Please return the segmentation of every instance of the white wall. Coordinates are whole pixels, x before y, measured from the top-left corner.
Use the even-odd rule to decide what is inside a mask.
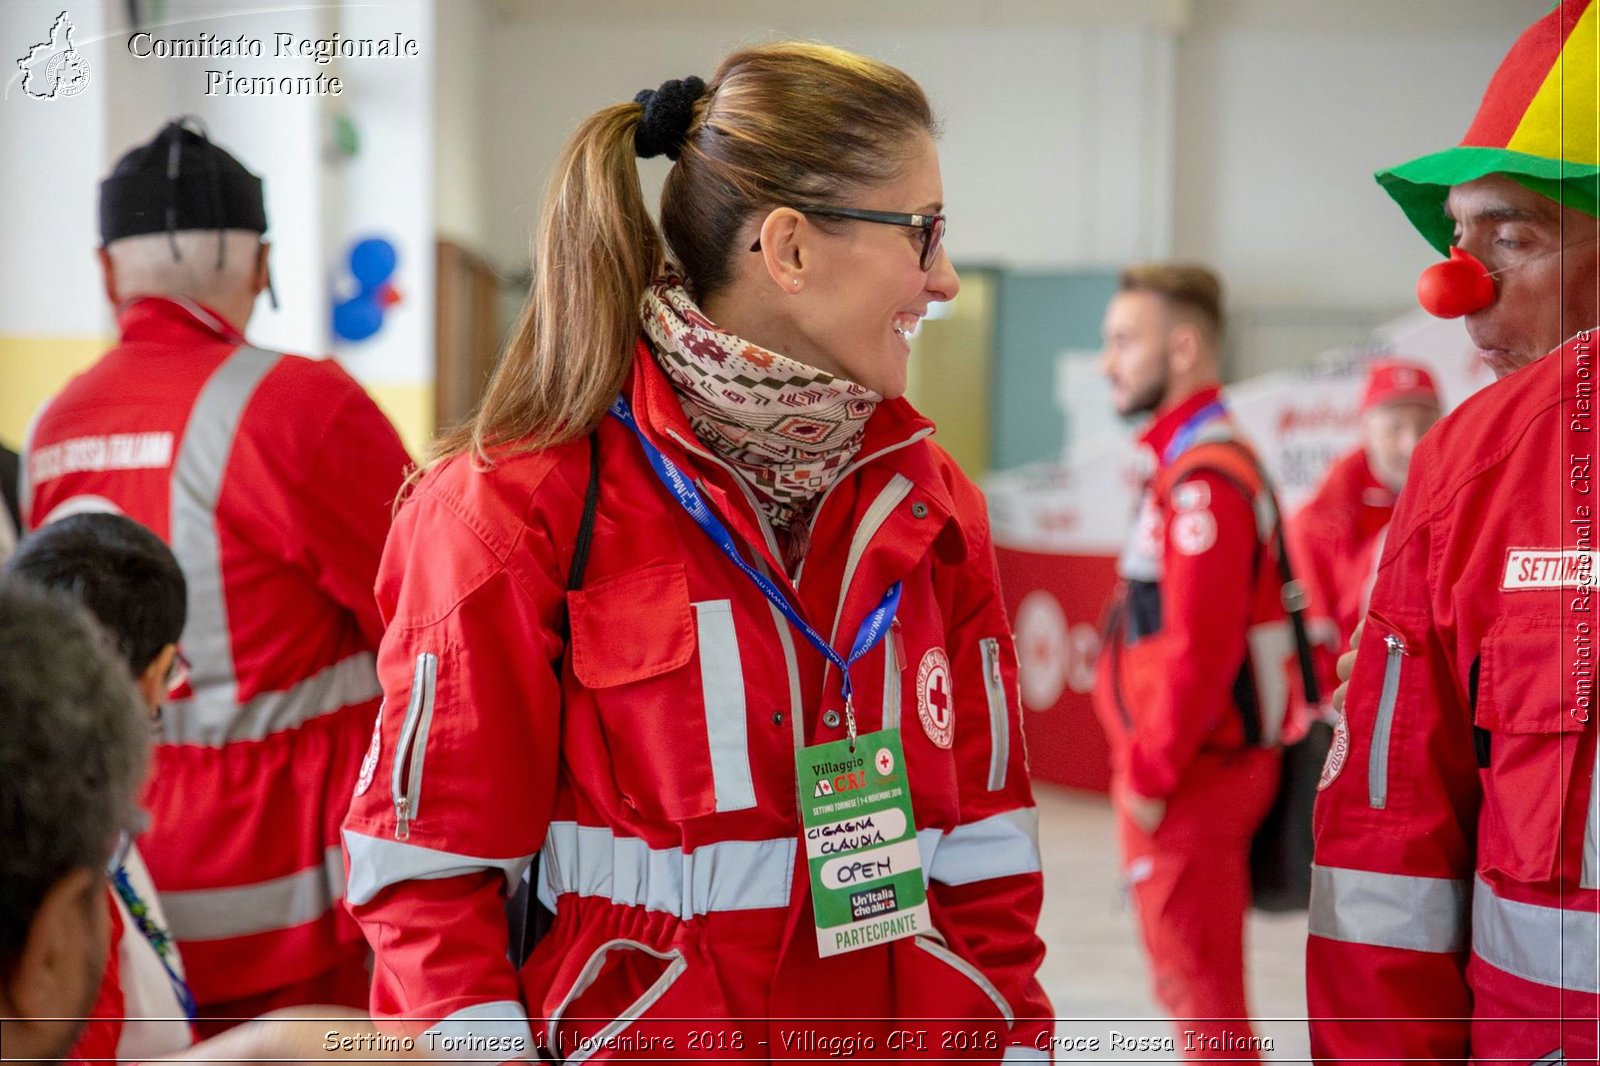
[[[433,0],[402,0],[266,10],[212,0],[166,0],[147,29],[163,37],[193,37],[199,33],[264,39],[264,58],[135,58],[127,47],[126,8],[120,0],[74,3],[75,41],[92,68],[88,90],[68,100],[27,100],[14,83],[0,107],[0,248],[0,335],[103,336],[112,329],[96,270],[98,183],[124,152],[151,139],[170,118],[193,113],[206,124],[210,137],[264,179],[278,312],[262,300],[248,332],[257,343],[320,355],[334,346],[329,325],[333,283],[350,238],[378,233],[402,246],[398,284],[405,296],[375,340],[339,349],[342,360],[368,383],[431,381],[433,273]],[[272,57],[273,35],[382,37],[399,32],[422,42],[418,58],[359,58],[318,65],[310,59]],[[341,96],[207,96],[205,70],[221,68],[249,75],[338,75],[345,84]],[[8,3],[0,23],[8,49],[46,35],[60,4]],[[335,160],[327,150],[334,113],[349,115],[362,135],[362,151],[351,161]]]
[[[496,127],[491,121],[490,72],[489,59],[495,18],[488,3],[449,1],[435,4],[434,33],[436,56],[435,92],[432,106],[435,137],[435,216],[438,235],[480,251],[488,245],[493,214],[489,201],[488,142]]]
[[[430,382],[434,379],[435,223],[434,161],[436,155],[432,111],[435,83],[434,0],[388,0],[381,4],[350,3],[340,8],[338,30],[347,37],[377,39],[397,33],[419,40],[420,55],[401,59],[353,59],[336,68],[346,84],[338,100],[325,100],[326,110],[342,109],[357,125],[361,148],[355,156],[329,169],[339,199],[325,218],[327,276],[348,281],[348,250],[353,241],[379,236],[396,245],[398,260],[393,282],[402,300],[388,310],[382,329],[367,341],[333,344],[336,355],[359,379],[369,384]]]
[[[99,242],[95,211],[107,120],[107,101],[94,82],[106,66],[105,25],[99,3],[74,5],[72,42],[90,65],[89,88],[75,96],[50,100],[29,99],[23,92],[15,61],[32,45],[46,40],[62,6],[56,3],[8,3],[0,15],[0,43],[6,47],[0,81],[5,96],[0,101],[0,250],[0,334],[41,335],[56,333],[65,322],[82,334],[102,334],[108,322],[93,253]]]
[[[1170,245],[1171,33],[1189,7],[1184,2],[1039,2],[1000,0],[978,3],[715,2],[581,4],[567,0],[543,0],[536,4],[501,3],[493,38],[488,165],[494,224],[489,252],[503,267],[525,266],[543,182],[561,145],[581,117],[662,81],[691,74],[709,77],[721,56],[743,43],[795,37],[816,39],[871,55],[901,67],[923,84],[945,126],[941,149],[952,252],[963,261],[1038,265],[1115,262],[1130,256],[1160,254]],[[654,204],[666,163],[645,164],[647,199]]]

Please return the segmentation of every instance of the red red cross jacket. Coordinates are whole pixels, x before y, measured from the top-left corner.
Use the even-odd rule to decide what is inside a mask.
[[[695,480],[753,564],[770,573],[814,628],[840,646],[897,580],[904,594],[890,635],[852,668],[861,731],[900,727],[934,928],[918,937],[819,960],[796,807],[796,748],[844,737],[838,674],[711,542],[658,481],[631,430],[608,416],[597,430],[603,490],[583,590],[563,595],[590,469],[588,442],[502,458],[488,471],[459,458],[428,474],[402,508],[386,550],[377,591],[388,626],[378,664],[387,700],[346,823],[351,906],[376,950],[373,1012],[412,1019],[433,1053],[629,1057],[825,1057],[872,1047],[877,1055],[1044,1058],[1051,1008],[1035,976],[1044,948],[1035,932],[1042,890],[1034,808],[1024,759],[1012,639],[998,592],[983,496],[928,438],[933,426],[898,399],[878,405],[858,457],[817,505],[807,560],[788,581],[770,528],[739,479],[697,441],[668,382],[642,343],[626,392],[645,434]],[[556,908],[555,926],[519,974],[507,963],[503,895],[541,848],[541,895]]]
[[[194,995],[202,1005],[265,993],[320,974],[361,948],[359,934],[335,903],[344,888],[338,829],[379,697],[374,654],[382,630],[370,587],[408,457],[392,427],[354,380],[335,363],[253,349],[223,320],[199,305],[141,298],[120,315],[121,343],[41,409],[30,432],[23,463],[25,521],[32,527],[80,510],[119,510],[147,526],[171,544],[188,580],[188,617],[180,645],[191,666],[189,686],[164,708],[145,805],[152,819],[139,843],[181,949]]]
[[[1595,662],[1594,342],[1583,332],[1556,352],[1470,398],[1421,441],[1388,534],[1342,722],[1324,773],[1316,814],[1316,849],[1307,969],[1313,1052],[1324,1059],[1559,1061],[1594,1061],[1600,986],[1600,835],[1593,708]]]
[[[1289,519],[1288,530],[1294,569],[1308,595],[1308,627],[1318,652],[1317,662],[1322,694],[1331,694],[1337,684],[1335,664],[1365,612],[1383,541],[1393,512],[1396,495],[1374,477],[1363,446],[1342,457],[1331,468],[1313,496]]]
[[[1132,538],[1118,565],[1122,577],[1098,671],[1094,703],[1112,747],[1115,776],[1150,799],[1170,797],[1201,752],[1234,753],[1248,744],[1238,696],[1245,678],[1253,695],[1263,746],[1270,746],[1285,721],[1294,640],[1281,601],[1282,582],[1272,541],[1278,517],[1250,452],[1218,406],[1218,389],[1209,387],[1158,417],[1141,439],[1157,466]],[[1191,438],[1171,447],[1186,425],[1191,425]]]

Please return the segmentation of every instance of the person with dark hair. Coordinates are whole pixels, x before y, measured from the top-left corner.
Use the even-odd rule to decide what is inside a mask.
[[[1108,615],[1093,702],[1112,749],[1112,789],[1127,882],[1138,913],[1155,996],[1175,1021],[1184,1057],[1254,1060],[1265,1045],[1251,1033],[1245,983],[1244,920],[1251,901],[1250,843],[1276,796],[1281,760],[1280,743],[1290,704],[1289,667],[1294,648],[1285,608],[1281,522],[1271,486],[1221,398],[1219,356],[1223,329],[1222,284],[1209,269],[1189,263],[1149,263],[1127,267],[1105,315],[1103,365],[1119,416],[1153,416],[1138,438],[1147,481],[1134,534],[1118,562],[1119,584]]]
[[[84,611],[64,596],[0,574],[0,821],[6,844],[0,848],[0,1041],[7,1059],[59,1059],[73,1045],[96,998],[108,953],[111,920],[105,902],[108,865],[117,861],[120,844],[138,831],[135,796],[144,775],[149,751],[149,719],[130,685],[128,673]]]
[[[338,826],[379,703],[374,654],[383,628],[371,591],[383,540],[409,460],[393,428],[360,386],[335,363],[259,349],[243,336],[257,298],[268,285],[265,206],[261,180],[186,118],[120,158],[100,188],[101,267],[121,333],[120,343],[42,408],[23,451],[23,520],[33,530],[80,511],[118,511],[146,526],[171,545],[187,580],[187,620],[181,643],[193,668],[163,710],[147,804],[152,820],[141,844],[185,958],[203,1032],[277,1007],[318,1002],[365,1004],[367,948],[344,909]]]
[[[141,821],[136,802],[151,751],[148,709],[138,699],[109,635],[72,598],[13,574],[0,574],[0,821],[6,845],[0,849],[0,1046],[7,1061],[87,1060],[84,1038],[108,958],[113,925],[104,902],[109,872],[117,870]],[[332,1051],[356,1049],[360,1061],[371,1062],[373,1050],[390,1050],[363,1016],[332,1006],[270,1015],[179,1053],[176,1058],[201,1062],[329,1059]],[[111,1062],[124,1053],[117,1047],[96,1058]]]
[[[94,513],[70,516],[33,533],[7,562],[4,571],[37,586],[68,594],[88,609],[120,652],[153,719],[158,719],[162,703],[184,674],[177,646],[185,618],[186,586],[180,569],[169,548],[156,535],[125,516]],[[73,1058],[89,1061],[116,1059],[134,1060],[167,1055],[191,1044],[194,1008],[181,958],[169,934],[167,919],[136,843],[130,840],[122,861],[110,870],[111,947],[92,1020],[73,1049]]]
[[[352,908],[376,950],[373,1014],[402,1017],[433,1043],[469,1054],[704,1058],[818,1056],[847,1039],[903,1055],[1046,1061],[1051,1007],[1036,977],[1044,949],[1035,929],[1043,894],[1035,812],[1024,759],[1014,646],[998,588],[984,500],[903,397],[913,334],[932,302],[953,299],[960,284],[943,247],[943,194],[930,105],[915,81],[887,64],[818,44],[778,43],[735,51],[708,80],[677,79],[584,119],[558,160],[539,229],[532,296],[475,420],[445,438],[395,521],[377,586],[388,626],[378,666],[387,700],[345,824]],[[503,897],[542,849],[536,892],[554,911],[553,925],[520,967],[509,962]],[[635,158],[668,156],[659,232],[643,199]]]
[[[1600,58],[1600,4],[1562,0],[1518,37],[1490,81],[1462,142],[1375,175],[1420,234],[1443,257],[1419,279],[1418,298],[1435,315],[1463,318],[1470,341],[1497,380],[1465,400],[1421,439],[1394,513],[1354,655],[1339,666],[1349,680],[1315,810],[1315,859],[1306,964],[1312,1054],[1325,1061],[1580,1063],[1600,1059],[1600,773],[1596,744],[1595,360],[1600,311],[1600,104],[1594,85]]]

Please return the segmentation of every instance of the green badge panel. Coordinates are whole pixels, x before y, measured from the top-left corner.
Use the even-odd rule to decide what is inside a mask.
[[[797,754],[797,779],[800,791],[804,840],[810,873],[819,955],[826,957],[932,931],[899,730],[889,729],[857,737],[853,753],[848,739],[806,748]]]

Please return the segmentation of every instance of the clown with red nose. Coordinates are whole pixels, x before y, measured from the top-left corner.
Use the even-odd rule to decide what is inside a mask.
[[[1306,977],[1313,1053],[1319,1060],[1573,1062],[1600,1058],[1600,778],[1593,698],[1600,616],[1596,501],[1592,494],[1594,357],[1600,313],[1600,115],[1595,84],[1600,14],[1589,0],[1564,0],[1519,38],[1489,84],[1475,119],[1459,145],[1377,174],[1378,181],[1442,257],[1419,281],[1418,298],[1434,315],[1463,318],[1471,342],[1498,379],[1436,424],[1417,445],[1393,515],[1354,655],[1340,662],[1339,723],[1320,785]]]

